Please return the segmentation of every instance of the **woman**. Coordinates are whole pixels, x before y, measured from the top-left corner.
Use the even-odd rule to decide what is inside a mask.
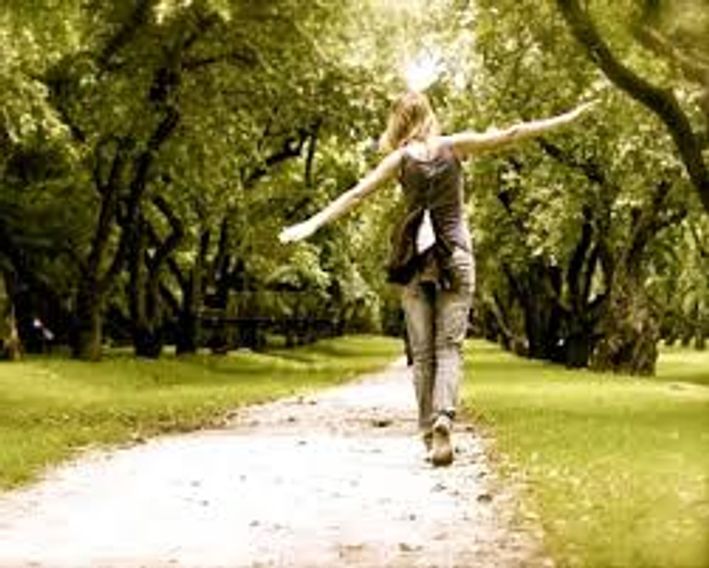
[[[481,133],[469,131],[443,136],[428,98],[423,93],[407,92],[394,103],[381,144],[388,154],[377,167],[353,187],[308,220],[282,230],[280,242],[290,242],[307,238],[323,225],[337,218],[354,207],[373,191],[389,180],[397,178],[402,185],[407,207],[407,214],[395,231],[388,279],[402,285],[402,302],[413,361],[414,384],[418,403],[418,421],[429,458],[435,466],[449,465],[454,458],[450,437],[456,406],[459,380],[462,370],[462,353],[474,283],[474,262],[470,235],[464,215],[463,196],[462,161],[478,153],[497,149],[536,136],[575,121],[591,104],[585,104],[570,112],[553,118],[518,124],[504,130]]]

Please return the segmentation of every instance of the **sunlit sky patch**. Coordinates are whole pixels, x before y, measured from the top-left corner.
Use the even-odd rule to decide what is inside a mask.
[[[403,70],[404,79],[409,90],[423,92],[439,79],[445,68],[441,56],[434,50],[426,49],[420,51],[415,57],[404,63]]]

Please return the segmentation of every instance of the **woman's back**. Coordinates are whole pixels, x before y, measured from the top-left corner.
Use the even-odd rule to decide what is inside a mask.
[[[443,137],[435,137],[426,144],[422,142],[412,142],[403,148],[399,180],[401,184],[409,213],[422,209],[429,209],[436,236],[452,249],[455,245],[470,251],[470,238],[464,213],[463,173],[461,164],[455,154],[451,145]]]

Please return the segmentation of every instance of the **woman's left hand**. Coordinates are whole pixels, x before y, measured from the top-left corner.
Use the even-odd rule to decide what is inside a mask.
[[[574,120],[578,118],[592,109],[601,101],[597,98],[592,100],[585,102],[581,104],[573,110],[567,113],[570,121]]]
[[[313,224],[307,221],[288,227],[282,230],[278,237],[280,242],[283,243],[296,242],[305,239],[310,236],[315,232],[316,228]]]

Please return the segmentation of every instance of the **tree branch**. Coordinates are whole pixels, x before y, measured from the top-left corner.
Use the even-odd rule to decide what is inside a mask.
[[[705,86],[709,78],[709,66],[697,60],[688,57],[678,49],[666,38],[659,32],[646,26],[640,25],[633,28],[633,35],[641,45],[655,54],[669,60],[679,68],[687,79]]]
[[[668,195],[673,185],[668,180],[661,180],[656,186],[655,190],[651,197],[650,201],[643,209],[638,212],[637,222],[633,224],[630,240],[630,244],[627,250],[626,258],[628,262],[638,263],[641,256],[647,244],[650,240],[660,229],[665,227],[667,222],[670,218],[663,219],[661,215]]]
[[[155,195],[152,200],[153,203],[167,219],[172,228],[172,232],[158,247],[149,263],[149,270],[152,278],[156,275],[167,258],[179,245],[184,236],[184,227],[182,222],[177,216],[164,198],[159,195]]]
[[[160,296],[170,309],[174,315],[180,312],[180,306],[178,301],[172,292],[162,281],[159,285],[159,290]]]
[[[319,131],[321,125],[321,121],[317,121],[314,126],[310,134],[310,138],[306,155],[304,174],[305,185],[308,187],[313,187],[313,168],[317,145]]]
[[[696,225],[690,223],[690,230],[696,246],[699,252],[702,259],[709,259],[709,247],[705,246],[705,245],[697,229]]]
[[[243,188],[248,189],[254,187],[259,180],[267,174],[272,167],[288,160],[299,157],[301,154],[309,135],[308,129],[301,129],[296,136],[291,136],[285,139],[281,147],[273,153],[266,157],[261,164],[255,167],[252,171],[245,175],[243,182]]]
[[[115,34],[110,37],[97,58],[97,65],[100,70],[105,70],[118,52],[134,38],[140,29],[149,19],[150,13],[156,4],[158,0],[138,0],[130,14],[120,26]]]
[[[592,209],[587,206],[583,206],[583,213],[584,221],[581,228],[581,236],[575,248],[570,260],[567,275],[567,280],[569,287],[570,302],[574,310],[581,311],[587,297],[582,294],[585,290],[585,283],[580,282],[584,276],[583,266],[587,258],[587,254],[592,243],[593,233],[593,220]]]
[[[495,196],[508,214],[513,225],[517,232],[524,237],[527,233],[528,232],[521,218],[517,215],[515,213],[512,207],[512,202],[513,202],[511,190],[509,188],[505,187],[501,180],[502,172],[502,167],[498,171],[498,181],[497,186],[500,188]],[[518,173],[522,170],[522,166],[518,161],[511,157],[506,160],[506,162],[509,166]],[[526,242],[523,237],[522,242]]]
[[[259,62],[259,58],[257,53],[252,50],[236,50],[209,56],[191,58],[183,60],[181,67],[186,71],[192,71],[208,67],[212,65],[221,63],[228,64],[234,64],[238,66],[255,67]]]
[[[543,138],[537,138],[537,143],[544,152],[558,162],[572,169],[580,171],[591,182],[603,186],[607,186],[607,178],[599,163],[593,160],[589,160],[579,161],[569,152]]]
[[[188,280],[186,276],[184,276],[177,262],[173,257],[167,257],[167,265],[170,271],[173,275],[177,281],[179,286],[183,291],[187,286]]]
[[[613,84],[656,114],[668,129],[693,184],[698,193],[705,210],[709,213],[709,174],[701,153],[702,149],[688,119],[671,90],[660,89],[638,75],[618,60],[601,37],[587,13],[581,9],[578,0],[555,0],[574,37],[582,45],[590,59],[599,67]]]
[[[506,315],[504,309],[504,304],[500,299],[497,293],[493,293],[492,298],[484,297],[484,303],[495,319],[495,321],[501,333],[504,335],[506,343],[511,346],[515,339],[515,335],[508,325]]]
[[[167,112],[152,134],[144,151],[135,159],[134,174],[130,186],[130,192],[126,202],[126,210],[122,219],[123,230],[117,251],[111,264],[99,283],[99,288],[104,291],[111,283],[121,270],[127,251],[132,231],[137,221],[138,212],[141,199],[146,187],[149,170],[159,149],[167,140],[178,124],[180,115],[176,109],[169,106]]]

